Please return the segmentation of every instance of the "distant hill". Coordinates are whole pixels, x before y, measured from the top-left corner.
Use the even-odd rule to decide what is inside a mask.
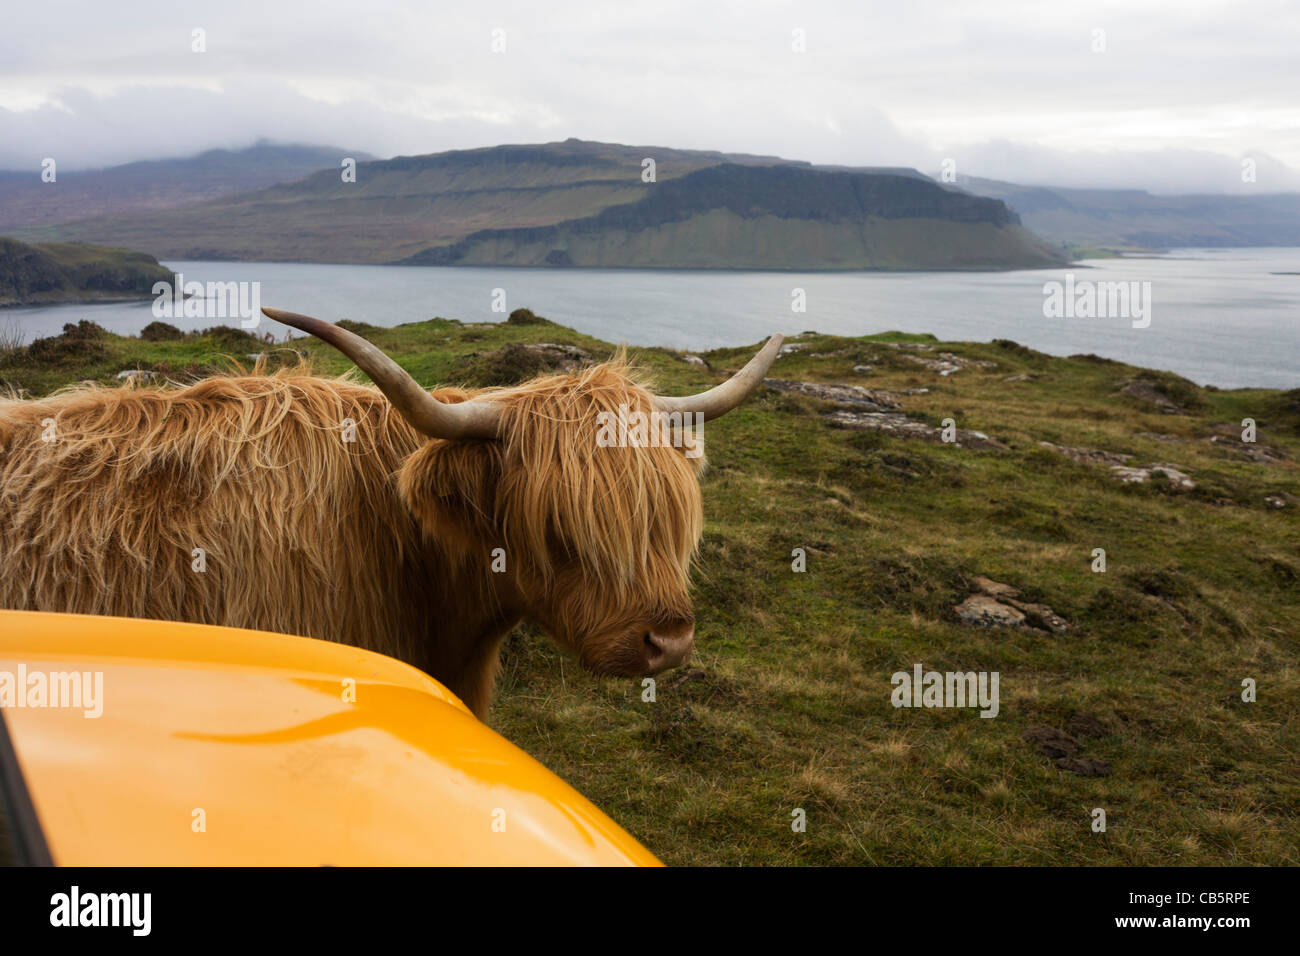
[[[61,243],[30,245],[13,239],[0,238],[0,306],[147,298],[155,282],[172,280],[172,272],[159,264],[152,256],[120,248],[108,248],[78,243]]]
[[[343,158],[349,156],[360,161],[373,158],[368,154],[328,147],[263,143],[241,150],[212,150],[187,158],[137,162],[93,171],[59,171],[55,183],[42,182],[39,169],[17,172],[0,170],[0,234],[90,218],[176,208],[299,179],[317,170],[338,169]]]
[[[413,265],[495,265],[689,268],[824,269],[994,268],[1053,264],[1059,259],[1042,243],[1019,226],[1017,217],[1001,202],[945,191],[923,177],[828,171],[794,165],[754,166],[726,163],[699,169],[655,186],[634,202],[611,206],[594,215],[543,226],[480,230],[452,244],[432,247],[404,260]]]
[[[335,167],[293,181],[192,206],[98,217],[79,222],[19,232],[25,238],[115,242],[148,250],[159,257],[365,263],[827,269],[894,268],[1007,268],[1048,265],[1062,260],[1023,228],[1000,202],[962,198],[912,170],[840,169],[764,156],[586,142],[572,139],[560,143],[503,146],[359,163],[356,183],[344,183]],[[643,160],[654,159],[656,183],[642,182]]]
[[[1193,247],[1300,246],[1300,194],[1271,194],[1255,196],[1201,195],[1157,196],[1142,190],[1113,190],[1026,186],[994,180],[959,176],[955,185],[970,194],[1003,200],[1019,213],[1026,227],[1050,242],[1078,247],[1110,247],[1120,250],[1156,249]]]

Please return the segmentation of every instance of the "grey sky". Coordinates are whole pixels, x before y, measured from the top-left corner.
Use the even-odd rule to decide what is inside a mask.
[[[766,153],[826,163],[913,166],[932,173],[950,156],[961,173],[1035,183],[1140,187],[1162,192],[1297,191],[1300,182],[1300,4],[1281,2],[1016,2],[812,2],[422,3],[231,0],[199,3],[86,1],[8,4],[0,41],[0,168],[36,170],[47,155],[69,170],[248,144],[260,138],[327,144],[383,156],[569,138]],[[1258,182],[1241,182],[1241,158],[1256,160]],[[191,30],[206,29],[207,53],[191,52]],[[805,30],[807,53],[791,50],[795,29]],[[491,51],[494,29],[504,30],[505,52]],[[1104,30],[1105,52],[1093,52],[1095,30]]]

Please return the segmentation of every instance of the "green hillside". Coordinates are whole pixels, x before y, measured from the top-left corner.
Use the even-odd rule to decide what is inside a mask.
[[[161,266],[152,256],[122,248],[109,248],[81,243],[47,243],[31,245],[12,239],[0,238],[0,306],[147,298],[155,282],[172,280],[172,271]]]
[[[1003,203],[949,192],[922,178],[797,167],[722,164],[697,170],[644,191],[636,202],[607,207],[596,215],[551,226],[479,231],[456,243],[432,248],[405,260],[414,265],[495,265],[653,268],[854,269],[934,269],[1027,267],[1057,264],[1057,255],[1023,228]]]

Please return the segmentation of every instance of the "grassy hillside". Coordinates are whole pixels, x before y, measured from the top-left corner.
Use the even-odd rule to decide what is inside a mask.
[[[607,207],[595,215],[549,226],[478,231],[455,243],[431,248],[405,261],[417,265],[508,265],[654,268],[857,269],[995,268],[1060,264],[1059,256],[1022,228],[1003,203],[945,191],[932,182],[914,177],[819,170],[790,166],[747,166],[723,164],[694,171],[644,191],[636,201]]]
[[[154,282],[171,280],[172,273],[151,256],[127,249],[96,246],[83,243],[45,243],[32,245],[0,237],[0,306],[121,299],[135,299],[149,297]]]
[[[495,147],[360,163],[355,182],[343,182],[338,170],[325,170],[301,180],[182,209],[139,211],[21,232],[24,237],[120,242],[148,250],[159,257],[323,262],[713,268],[1013,268],[1059,263],[1059,256],[1021,228],[1009,228],[995,235],[965,226],[973,223],[1016,224],[1001,202],[948,191],[911,171],[818,168],[780,158],[571,141],[558,143]],[[641,180],[645,158],[655,160],[655,183]],[[819,229],[825,222],[848,228]]]
[[[1183,379],[1088,356],[1053,358],[1010,343],[941,343],[930,337],[886,333],[857,339],[801,334],[770,373],[779,382],[707,429],[706,530],[696,582],[697,652],[688,669],[660,677],[655,703],[643,703],[640,682],[589,678],[531,627],[510,637],[492,725],[574,784],[670,864],[1300,864],[1300,432],[1300,391],[1202,389]],[[602,358],[612,346],[552,324],[467,325],[436,319],[391,329],[358,328],[426,383],[508,381],[544,368],[552,351],[506,348],[513,343],[560,343]],[[150,343],[74,328],[64,337],[0,356],[0,378],[34,393],[139,366],[182,380],[267,347],[231,330]],[[992,720],[970,710],[894,709],[890,676],[918,664],[940,671],[999,671],[1002,709]],[[712,385],[752,354],[749,346],[703,353],[704,368],[668,350],[644,350],[637,359],[672,394]],[[953,609],[981,591],[1000,594],[999,607],[1023,610],[1018,626],[972,626]],[[342,372],[347,361],[314,340],[295,340],[322,372]],[[1195,483],[1189,489],[1153,470],[1145,483],[1121,482],[1122,470],[1169,465]],[[947,417],[959,427],[960,446],[933,439]],[[1246,416],[1259,424],[1256,444],[1239,440]],[[1094,807],[1106,810],[1107,832],[1090,830]],[[1246,677],[1258,682],[1258,702],[1240,698]],[[790,830],[796,807],[807,812],[807,833]],[[807,572],[790,569],[795,548],[806,552]],[[862,385],[866,391],[820,391],[818,384]],[[1096,548],[1106,551],[1106,571],[1092,571]]]

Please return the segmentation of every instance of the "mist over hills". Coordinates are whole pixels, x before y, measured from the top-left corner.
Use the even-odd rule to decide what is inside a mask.
[[[956,185],[969,193],[1002,200],[1019,212],[1026,227],[1050,242],[1072,246],[1110,247],[1119,250],[1143,250],[1196,247],[1300,246],[1300,193],[1274,193],[1251,196],[1227,195],[1155,195],[1143,190],[1091,189],[1027,186],[976,177],[958,176]]]
[[[177,208],[297,179],[325,167],[338,168],[343,157],[350,156],[360,161],[371,156],[324,146],[275,144],[263,141],[242,150],[211,150],[180,159],[142,161],[96,170],[58,172],[55,183],[43,182],[39,166],[29,171],[0,171],[0,233],[89,219],[93,217],[125,215],[143,211]]]

